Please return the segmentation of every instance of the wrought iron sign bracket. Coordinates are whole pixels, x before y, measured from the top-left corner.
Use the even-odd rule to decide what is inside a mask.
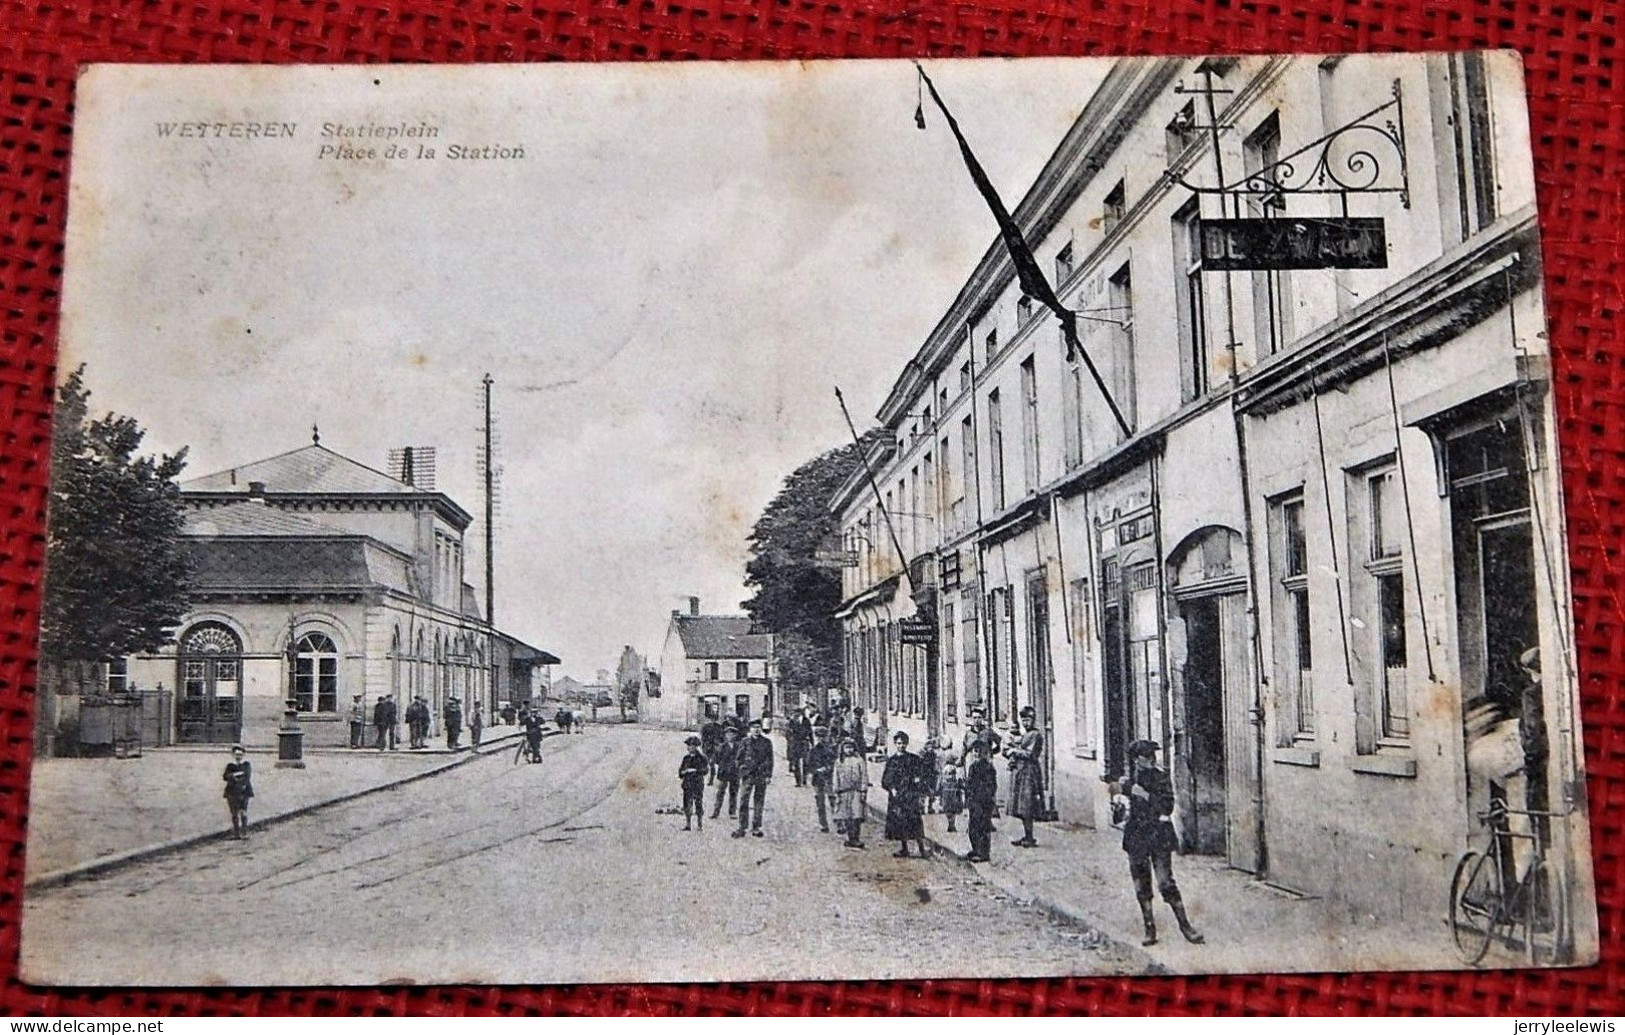
[[[1289,195],[1324,195],[1340,197],[1344,215],[1348,215],[1348,200],[1351,195],[1396,194],[1405,210],[1410,208],[1410,197],[1406,141],[1400,79],[1392,82],[1390,99],[1340,127],[1240,179],[1214,187],[1191,184],[1180,175],[1169,173],[1172,181],[1197,194],[1255,198],[1277,203]]]

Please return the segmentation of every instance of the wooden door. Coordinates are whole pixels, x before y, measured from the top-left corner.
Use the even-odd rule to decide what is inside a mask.
[[[240,740],[242,707],[242,645],[236,634],[222,624],[210,622],[194,627],[181,639],[176,708],[177,736],[181,743],[234,743]]]
[[[1227,839],[1227,854],[1231,865],[1249,872],[1259,872],[1262,848],[1258,834],[1259,802],[1259,780],[1257,746],[1259,716],[1253,710],[1253,696],[1245,593],[1232,593],[1218,597],[1224,709]]]

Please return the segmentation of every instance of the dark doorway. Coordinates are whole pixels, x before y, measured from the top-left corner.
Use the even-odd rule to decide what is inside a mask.
[[[1531,527],[1525,516],[1505,523],[1481,525],[1478,531],[1479,556],[1483,574],[1482,595],[1484,618],[1484,641],[1488,646],[1486,657],[1487,685],[1491,695],[1514,715],[1521,704],[1522,673],[1517,664],[1518,657],[1526,648],[1538,646],[1538,630],[1534,612],[1535,592]]]
[[[1184,671],[1186,799],[1190,806],[1184,811],[1183,841],[1188,850],[1203,854],[1225,854],[1227,850],[1226,797],[1226,772],[1223,663],[1218,597],[1188,601],[1183,605],[1187,645]]]
[[[1103,612],[1104,710],[1104,732],[1107,772],[1111,774],[1122,775],[1127,773],[1127,739],[1131,726],[1129,716],[1129,697],[1124,681],[1123,652],[1124,648],[1121,609],[1114,601],[1109,601]]]
[[[1038,726],[1044,738],[1043,765],[1046,819],[1054,817],[1054,763],[1056,742],[1053,719],[1053,685],[1049,636],[1048,588],[1044,574],[1040,572],[1029,576],[1027,583],[1028,623],[1028,681],[1030,700]]]

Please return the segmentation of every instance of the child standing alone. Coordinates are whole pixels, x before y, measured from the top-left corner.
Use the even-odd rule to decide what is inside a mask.
[[[680,763],[678,774],[682,789],[685,830],[696,829],[692,824],[697,824],[698,830],[703,830],[704,809],[703,794],[709,762],[701,750],[701,737],[689,735],[686,739],[687,751]]]
[[[223,774],[225,798],[231,815],[233,835],[236,839],[246,839],[248,832],[248,821],[247,812],[248,802],[254,795],[251,780],[251,764],[245,760],[246,753],[243,746],[239,744],[232,747],[232,760],[226,764]]]
[[[938,780],[937,791],[943,813],[947,818],[947,830],[955,833],[957,816],[964,809],[962,778],[959,760],[955,757],[950,739],[944,736],[939,743],[940,774]]]

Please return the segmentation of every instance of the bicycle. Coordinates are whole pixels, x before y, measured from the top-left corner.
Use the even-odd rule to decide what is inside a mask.
[[[1531,966],[1558,961],[1564,950],[1566,936],[1564,888],[1547,860],[1542,830],[1556,813],[1509,809],[1502,798],[1492,798],[1490,809],[1476,815],[1490,827],[1487,850],[1469,849],[1457,861],[1450,889],[1450,924],[1455,945],[1465,962],[1473,966],[1485,958],[1492,940],[1524,953]],[[1527,869],[1519,876],[1513,846],[1518,840],[1528,841],[1531,851]],[[1510,830],[1509,816],[1529,817],[1529,832]]]

